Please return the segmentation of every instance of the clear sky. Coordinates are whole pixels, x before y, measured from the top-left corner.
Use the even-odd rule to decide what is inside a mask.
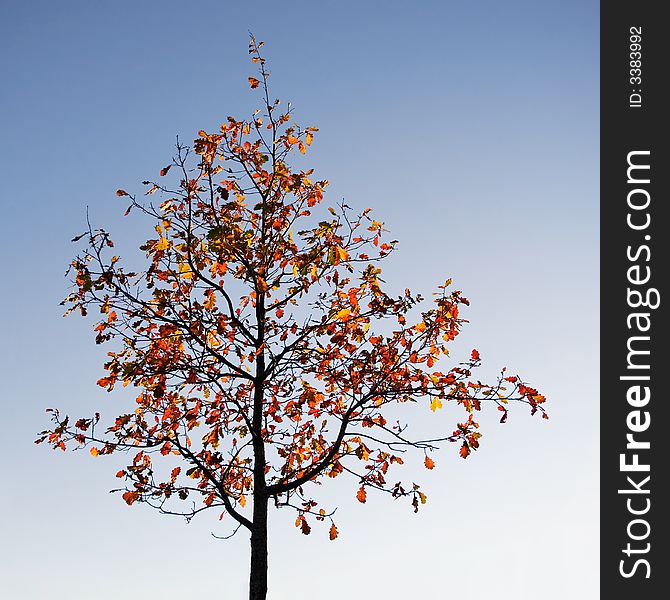
[[[374,210],[402,243],[385,271],[387,282],[429,294],[449,276],[471,301],[469,324],[452,350],[455,360],[477,346],[483,358],[482,378],[492,379],[504,364],[539,386],[549,400],[550,421],[542,421],[516,409],[505,426],[495,416],[482,417],[482,448],[464,462],[451,446],[435,457],[439,467],[430,472],[413,465],[406,478],[423,482],[430,501],[418,515],[386,497],[370,497],[365,507],[354,501],[355,488],[333,487],[341,538],[329,543],[325,529],[303,537],[287,512],[271,516],[269,600],[402,597],[519,600],[590,600],[598,595],[598,2],[580,0],[371,2],[77,1],[4,0],[0,8],[2,213],[0,239],[5,274],[0,302],[4,343],[0,347],[2,381],[0,597],[27,600],[206,597],[232,599],[246,597],[248,541],[243,534],[228,542],[213,539],[219,525],[207,516],[188,524],[137,505],[130,508],[112,493],[118,462],[81,453],[63,455],[31,442],[47,424],[44,408],[56,405],[75,415],[120,412],[119,399],[95,386],[106,351],[93,343],[92,321],[62,318],[58,304],[68,289],[63,274],[75,248],[68,240],[82,231],[88,204],[93,222],[107,227],[126,248],[149,237],[113,194],[118,187],[133,190],[170,160],[176,135],[191,141],[199,129],[212,129],[229,114],[247,116],[256,106],[245,79],[253,72],[246,53],[248,29],[266,43],[274,95],[293,102],[298,123],[321,127],[310,157],[319,174],[332,182],[328,199]],[[418,422],[433,417],[417,406]],[[461,414],[445,412],[445,427]]]

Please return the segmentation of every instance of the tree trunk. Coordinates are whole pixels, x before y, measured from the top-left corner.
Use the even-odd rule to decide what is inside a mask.
[[[268,564],[267,541],[267,519],[268,499],[264,495],[258,494],[259,497],[254,497],[253,520],[253,530],[251,536],[251,558],[250,573],[249,600],[266,600],[267,592],[267,574]]]

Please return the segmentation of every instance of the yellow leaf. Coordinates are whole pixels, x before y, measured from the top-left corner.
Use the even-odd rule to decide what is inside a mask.
[[[90,450],[90,454],[93,456],[98,456],[99,454],[99,452],[97,448],[96,447],[92,447]]]
[[[335,315],[336,319],[340,320],[344,320],[348,317],[349,317],[351,313],[350,309],[345,308],[341,310]]]
[[[193,277],[193,273],[189,265],[185,263],[180,263],[179,266],[179,272],[182,277],[186,279],[192,279]]]
[[[341,260],[347,260],[349,259],[349,255],[347,251],[343,248],[339,247],[337,247],[337,252],[340,259]]]
[[[245,507],[246,503],[246,499],[244,494],[241,494],[239,498],[239,502],[240,506]]]
[[[442,404],[441,400],[438,398],[433,398],[431,402],[430,407],[431,411],[435,412],[437,409],[441,409],[443,405]]]
[[[161,237],[159,241],[157,243],[155,247],[156,250],[158,250],[162,251],[167,250],[169,246],[169,242],[166,238],[162,237]]]
[[[422,332],[426,330],[426,324],[422,322],[423,323],[420,323],[415,326],[415,330],[418,332]]]

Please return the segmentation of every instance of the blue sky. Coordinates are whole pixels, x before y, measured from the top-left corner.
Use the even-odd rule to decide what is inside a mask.
[[[385,271],[388,283],[428,294],[449,276],[473,303],[466,316],[471,322],[454,347],[455,358],[477,346],[490,380],[504,364],[538,385],[549,399],[550,421],[544,422],[516,410],[503,427],[494,416],[482,418],[482,448],[465,462],[450,448],[437,457],[438,470],[415,470],[429,494],[429,503],[418,515],[384,497],[357,504],[350,489],[333,487],[341,537],[332,543],[317,529],[307,538],[298,533],[289,514],[273,515],[270,548],[270,599],[362,597],[381,598],[458,596],[523,600],[597,597],[598,583],[598,3],[581,1],[256,3],[215,2],[45,2],[7,0],[0,9],[2,50],[0,109],[3,218],[0,227],[5,276],[0,302],[5,342],[0,349],[3,407],[0,596],[27,599],[112,599],[123,589],[133,598],[148,594],[170,599],[194,592],[228,598],[245,597],[248,542],[244,535],[225,543],[209,536],[217,525],[205,517],[188,525],[141,507],[128,508],[111,490],[118,464],[81,453],[60,455],[31,443],[46,423],[44,408],[55,405],[75,414],[116,411],[119,400],[96,387],[105,351],[93,344],[90,321],[62,318],[59,303],[67,288],[63,273],[75,249],[68,240],[82,231],[87,204],[94,223],[104,224],[127,249],[150,236],[139,221],[121,218],[126,207],[113,194],[117,188],[141,190],[140,183],[170,161],[176,135],[190,141],[199,129],[213,128],[229,114],[247,116],[257,106],[245,80],[253,72],[246,53],[249,30],[266,43],[274,95],[294,103],[297,122],[320,127],[310,158],[318,173],[332,182],[328,199],[374,209],[401,244]],[[292,592],[298,579],[306,592]]]

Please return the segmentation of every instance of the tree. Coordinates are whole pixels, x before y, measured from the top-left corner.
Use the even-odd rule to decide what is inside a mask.
[[[258,43],[251,37],[250,54],[259,71],[248,83],[261,94],[262,106],[248,121],[229,117],[216,134],[200,131],[192,149],[178,143],[176,155],[145,194],[162,194],[161,203],[142,202],[122,189],[116,195],[131,199],[126,215],[134,208],[154,223],[156,234],[143,245],[147,266],[139,270],[123,268],[108,232],[90,227],[72,241],[86,240],[87,246],[72,262],[73,288],[63,304],[85,316],[93,307],[102,315],[95,327],[97,344],[113,343],[100,385],[110,392],[120,384],[137,388],[136,402],[100,432],[100,415],[73,421],[50,408],[53,426],[37,439],[59,449],[87,446],[95,457],[128,450],[133,459],[117,476],[125,482],[122,496],[127,504],[146,503],[165,513],[191,517],[203,511],[215,511],[233,521],[233,531],[248,529],[251,543],[250,600],[264,600],[267,590],[268,504],[293,509],[302,534],[309,534],[314,521],[325,521],[331,541],[339,535],[332,514],[312,498],[313,485],[342,475],[353,478],[356,499],[364,504],[370,490],[408,499],[416,512],[427,497],[417,484],[405,485],[391,477],[408,449],[419,452],[427,469],[435,468],[432,452],[445,442],[455,442],[463,459],[478,447],[480,435],[474,416],[486,403],[496,406],[505,422],[511,402],[523,403],[546,418],[542,394],[503,369],[493,385],[474,380],[471,373],[482,362],[476,349],[467,361],[446,370],[440,366],[464,322],[458,311],[469,302],[447,282],[439,286],[432,305],[422,310],[423,298],[408,291],[397,297],[385,292],[379,264],[397,248],[368,208],[357,213],[345,203],[326,209],[322,206],[327,180],[314,180],[312,170],[297,170],[288,165],[291,155],[307,153],[317,129],[293,124],[291,105],[285,110],[269,95],[267,67]],[[389,421],[391,406],[418,403],[435,412],[448,402],[461,406],[465,414],[453,431],[423,439],[410,437],[404,424]]]

